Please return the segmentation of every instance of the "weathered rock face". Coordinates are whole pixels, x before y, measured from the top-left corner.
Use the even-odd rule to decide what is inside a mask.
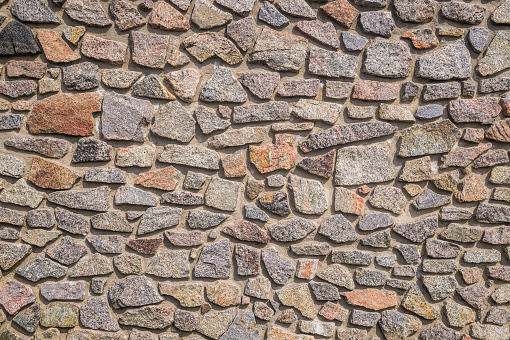
[[[509,339],[510,265],[510,171],[508,149],[510,141],[510,0],[487,1],[403,0],[139,0],[0,0],[0,85],[0,271],[0,340],[28,339],[109,340],[215,340],[410,339],[432,340]]]

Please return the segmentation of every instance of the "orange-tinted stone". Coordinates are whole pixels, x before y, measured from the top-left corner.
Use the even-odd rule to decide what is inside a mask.
[[[91,135],[94,125],[92,113],[97,112],[101,110],[101,104],[99,100],[99,93],[66,94],[60,93],[39,101],[35,105],[28,119],[27,123],[29,131],[34,134],[47,133],[65,134],[76,136],[84,136]]]
[[[70,189],[78,178],[81,177],[74,170],[62,165],[48,161],[42,158],[35,156],[33,159],[32,165],[28,176],[28,180],[40,188],[59,190],[66,189]]]
[[[222,161],[222,165],[224,172],[225,177],[243,177],[247,174],[247,169],[245,157],[243,150],[239,150],[234,153],[223,158]]]
[[[164,190],[174,190],[181,176],[181,172],[175,168],[171,166],[164,168],[140,174],[136,179],[135,183],[144,187],[153,188]]]
[[[163,2],[158,5],[158,7],[152,11],[149,17],[149,24],[152,28],[165,30],[172,31],[186,31],[190,29],[190,24],[188,20],[178,11],[173,7],[167,3]]]
[[[266,173],[280,169],[290,170],[293,166],[297,152],[294,135],[284,134],[275,134],[275,142],[276,143],[262,146],[250,146],[250,162],[262,173]]]
[[[37,37],[42,47],[45,57],[50,61],[57,63],[65,63],[73,61],[80,59],[80,57],[74,53],[67,43],[59,36],[54,31],[48,30],[38,30]]]
[[[359,13],[357,9],[353,6],[346,0],[340,0],[336,1],[332,1],[320,8],[329,16],[335,20],[340,24],[345,27],[349,28],[355,21]]]
[[[397,305],[397,300],[395,292],[389,291],[384,291],[372,289],[368,289],[366,290],[358,290],[350,292],[344,293],[345,298],[349,304],[357,306],[361,306],[373,310],[379,310],[395,306]]]

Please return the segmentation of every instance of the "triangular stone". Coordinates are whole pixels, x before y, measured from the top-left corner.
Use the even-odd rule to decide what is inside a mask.
[[[231,70],[224,67],[219,67],[207,82],[200,94],[200,98],[198,99],[208,102],[223,102],[244,103],[247,99],[247,95],[239,81],[234,78]]]
[[[321,177],[328,178],[332,176],[334,168],[335,150],[331,150],[331,151],[324,155],[319,156],[315,157],[306,158],[300,161],[297,165],[300,168],[310,173]]]
[[[150,98],[171,100],[175,100],[175,98],[164,86],[156,76],[152,75],[148,75],[139,80],[133,87],[132,94],[137,96]]]
[[[0,242],[0,268],[5,271],[10,269],[17,263],[29,254],[32,250],[31,246],[23,244],[15,244],[4,242]]]
[[[15,0],[11,5],[11,14],[20,20],[25,22],[36,23],[41,23],[60,24],[60,20],[51,10],[48,6],[45,0]]]

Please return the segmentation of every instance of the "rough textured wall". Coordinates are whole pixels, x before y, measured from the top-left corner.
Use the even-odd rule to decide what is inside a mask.
[[[510,0],[483,1],[385,0],[213,0],[136,0],[3,0],[0,33],[0,62],[3,66],[0,84],[0,172],[2,189],[0,193],[0,339],[138,340],[213,339],[229,340],[388,339],[419,338],[425,340],[510,339],[510,263],[510,207],[509,168],[510,117],[510,75]]]

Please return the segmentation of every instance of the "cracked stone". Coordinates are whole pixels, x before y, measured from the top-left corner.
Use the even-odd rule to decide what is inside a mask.
[[[16,323],[26,331],[31,333],[35,332],[39,323],[42,313],[39,303],[36,302],[30,306],[25,309],[14,317],[12,321]]]
[[[315,311],[314,303],[307,284],[295,284],[277,291],[276,293],[280,301],[283,305],[296,308],[303,316],[309,319],[314,319],[316,314]]]
[[[412,242],[417,243],[422,243],[428,238],[432,236],[437,232],[438,226],[438,219],[436,214],[432,216],[426,217],[412,222],[404,223],[398,223],[394,225],[393,231],[404,237]]]
[[[57,302],[52,302],[46,306],[41,315],[40,325],[44,327],[72,328],[78,326],[79,322],[78,319],[79,309],[77,305],[73,303]]]
[[[486,50],[485,55],[478,63],[477,70],[478,73],[483,76],[487,76],[492,75],[509,67],[510,67],[510,48],[508,44],[510,40],[510,33],[503,31],[498,31]]]
[[[166,88],[157,77],[151,74],[143,77],[134,84],[132,94],[136,96],[157,99],[171,100],[175,100],[175,98]]]
[[[270,68],[277,71],[288,71],[297,72],[304,64],[307,52],[307,40],[303,38],[290,34],[276,31],[265,27],[257,39],[248,59],[251,62],[260,62],[264,63]]]
[[[223,37],[216,33],[212,32],[204,32],[206,33],[194,34],[183,40],[182,45],[188,52],[200,62],[202,63],[206,60],[215,56],[221,59],[230,65],[239,64],[243,59],[242,55],[233,42],[224,37]]]
[[[269,242],[270,238],[267,233],[255,224],[251,222],[247,221],[242,221],[233,225],[222,228],[222,232],[237,239],[248,242],[267,243]]]
[[[233,40],[234,40],[241,50],[245,52],[249,49],[256,35],[256,25],[255,20],[251,17],[247,17],[229,24],[226,31],[228,36]]]
[[[37,54],[41,52],[32,32],[29,27],[15,20],[8,23],[0,32],[0,55],[5,56],[20,54]]]
[[[173,250],[166,252],[159,252],[147,262],[146,274],[152,275],[163,278],[190,278],[189,254],[189,250]]]

